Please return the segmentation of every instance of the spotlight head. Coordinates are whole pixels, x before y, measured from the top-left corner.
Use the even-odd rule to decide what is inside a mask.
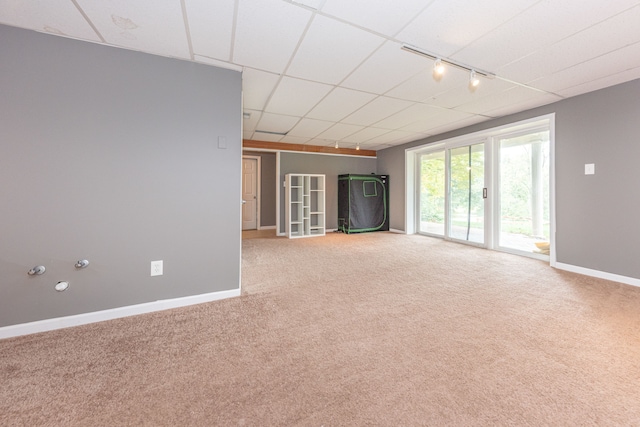
[[[476,74],[475,70],[471,70],[469,82],[470,87],[475,88],[479,85],[480,81]]]
[[[434,63],[434,66],[433,71],[436,76],[441,76],[443,75],[445,71],[445,67],[443,62],[441,58],[437,58]]]

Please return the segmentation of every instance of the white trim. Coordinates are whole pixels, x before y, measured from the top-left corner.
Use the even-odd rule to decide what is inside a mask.
[[[275,182],[276,188],[276,236],[283,236],[285,235],[284,231],[281,231],[281,208],[280,204],[281,190],[280,172],[281,166],[280,167],[281,159],[281,155],[280,151],[276,151],[276,178]]]
[[[258,229],[260,230],[275,229],[276,229],[276,226],[274,225],[272,226],[262,226]]]
[[[240,296],[242,291],[239,289],[235,289],[198,295],[177,298],[127,306],[87,313],[43,320],[21,324],[13,325],[0,328],[0,339],[66,328],[142,314],[182,307],[219,300]]]
[[[419,187],[416,182],[419,177],[416,175],[418,157],[415,151],[408,148],[405,152],[405,203],[405,209],[404,228],[407,234],[414,234],[417,229],[416,224],[419,217],[416,206],[417,194]]]
[[[556,262],[554,267],[558,269],[598,278],[612,281],[627,284],[633,286],[640,287],[640,279],[614,274],[572,265],[558,262]]]

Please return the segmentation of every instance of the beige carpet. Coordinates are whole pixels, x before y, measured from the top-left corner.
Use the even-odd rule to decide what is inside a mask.
[[[243,240],[243,297],[223,301],[0,341],[0,426],[109,426],[132,425],[258,426],[579,425],[640,425],[640,288],[553,270],[539,261],[424,237],[381,233],[354,235],[335,234],[307,239],[259,238]]]

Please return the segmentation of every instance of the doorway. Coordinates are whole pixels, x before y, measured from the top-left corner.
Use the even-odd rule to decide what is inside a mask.
[[[550,261],[553,266],[555,255],[553,245],[554,236],[553,161],[553,115],[505,126],[407,150],[407,233],[413,232]]]
[[[242,230],[257,230],[259,227],[259,215],[260,185],[260,157],[256,156],[242,156]]]

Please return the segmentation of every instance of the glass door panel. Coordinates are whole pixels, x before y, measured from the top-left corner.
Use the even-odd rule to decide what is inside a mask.
[[[421,155],[419,160],[420,170],[419,182],[420,192],[419,196],[420,204],[418,231],[422,233],[444,236],[445,226],[445,201],[446,191],[445,158],[445,150]]]
[[[456,148],[450,150],[449,179],[449,238],[484,244],[484,202],[483,191],[485,187],[484,144],[477,144]]]
[[[530,253],[549,254],[550,229],[549,212],[549,131],[542,131],[513,137],[503,138],[499,140],[499,200],[498,204],[499,226],[498,246]]]

